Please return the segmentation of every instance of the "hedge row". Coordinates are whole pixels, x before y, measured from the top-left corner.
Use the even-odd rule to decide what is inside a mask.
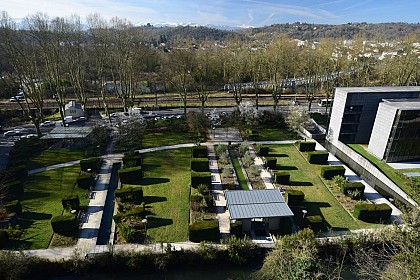
[[[80,202],[78,195],[70,195],[62,198],[62,205],[64,209],[67,209],[76,210],[79,208]]]
[[[330,180],[335,176],[344,176],[345,170],[346,169],[342,166],[326,166],[321,168],[321,176],[326,179]]]
[[[195,158],[206,158],[208,157],[208,153],[207,148],[206,146],[195,146],[193,147],[192,148],[192,157]]]
[[[342,193],[346,195],[350,195],[353,199],[360,199],[362,196],[364,192],[365,186],[363,183],[359,182],[349,182],[341,185],[340,189]]]
[[[3,206],[7,212],[12,213],[17,213],[19,216],[22,212],[22,208],[19,200],[15,200],[10,202],[9,202],[3,205]]]
[[[120,199],[123,201],[133,201],[140,202],[143,198],[143,191],[142,187],[126,187],[126,186],[120,189],[116,189],[114,193],[115,197]]]
[[[77,184],[79,188],[86,189],[87,189],[94,185],[93,184],[94,182],[92,174],[87,172],[80,173],[77,179]]]
[[[78,221],[75,215],[71,214],[67,214],[65,215],[59,216],[55,216],[51,219],[51,223],[53,231],[56,233],[63,235],[71,235],[75,233],[78,229],[79,228]]]
[[[139,183],[139,180],[141,180],[143,176],[141,165],[136,167],[125,168],[118,170],[118,173],[121,184],[134,184]]]
[[[100,169],[101,163],[102,160],[99,158],[89,158],[87,159],[82,159],[80,162],[80,167],[82,171],[87,172],[93,172],[98,173],[99,169]]]
[[[300,190],[287,190],[286,193],[286,200],[288,205],[299,205],[303,202],[304,198],[304,193]]]
[[[273,157],[266,157],[266,161],[265,164],[266,168],[272,169],[276,169],[277,163],[277,158]]]
[[[319,151],[317,152],[309,152],[307,155],[307,159],[309,163],[314,164],[327,164],[328,160],[328,156],[329,156],[328,152]]]
[[[318,232],[322,230],[324,226],[325,222],[324,218],[320,215],[315,215],[313,216],[306,216],[305,219],[306,226],[307,226],[313,230],[314,232]]]
[[[210,170],[209,167],[209,162],[208,158],[192,158],[191,160],[190,167],[191,165],[191,170],[197,172],[207,172]]]
[[[269,152],[269,147],[267,146],[261,146],[257,148],[257,152],[258,156],[268,156]]]
[[[113,216],[114,221],[118,224],[122,222],[122,220],[126,217],[137,217],[144,218],[146,215],[146,207],[144,202],[142,202],[141,205],[137,205],[130,209],[129,211],[125,212],[120,212]]]
[[[125,167],[129,167],[142,166],[143,159],[142,156],[138,155],[125,155],[122,160]]]
[[[200,221],[197,221],[190,225],[189,226],[189,237],[190,241],[200,243],[198,242],[205,241],[211,241],[215,242],[220,241],[219,224],[217,220],[204,220]]]
[[[290,182],[290,173],[285,171],[276,171],[275,174],[275,182],[279,184],[286,185],[288,185]]]
[[[6,194],[6,197],[18,198],[22,196],[24,191],[24,188],[22,182],[17,180],[13,180],[15,181],[12,181],[5,183],[6,191],[5,196]]]
[[[304,152],[308,152],[315,151],[316,143],[314,142],[298,142],[299,151]]]
[[[388,204],[384,203],[380,204],[356,204],[354,210],[354,216],[362,221],[376,223],[386,221],[391,217],[392,209]]]
[[[211,173],[209,172],[198,172],[192,171],[191,174],[191,186],[194,188],[198,187],[198,185],[203,184],[210,186],[211,184]]]

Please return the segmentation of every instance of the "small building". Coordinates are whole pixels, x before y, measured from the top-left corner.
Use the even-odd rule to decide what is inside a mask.
[[[76,102],[77,101],[70,101],[69,103],[65,105],[65,117],[79,118],[80,117],[85,116],[85,113],[83,109],[81,104]]]
[[[263,225],[268,231],[280,229],[282,218],[289,218],[295,216],[285,201],[281,192],[280,189],[263,189],[261,190],[238,190],[226,191],[225,195],[226,199],[227,207],[229,213],[230,221],[233,222],[237,220],[242,222],[242,229],[244,232],[248,232],[255,228],[253,227]]]

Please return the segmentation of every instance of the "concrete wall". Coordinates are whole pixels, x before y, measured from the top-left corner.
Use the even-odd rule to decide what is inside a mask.
[[[349,147],[341,142],[337,142],[336,145],[326,142],[328,151],[337,157],[341,161],[351,168],[358,175],[372,186],[379,192],[388,194],[399,200],[405,204],[412,206],[418,207],[417,203],[407,195],[404,191],[377,168],[365,158]]]
[[[331,112],[329,125],[327,133],[327,139],[332,143],[337,143],[341,127],[341,124],[347,97],[347,92],[340,88],[337,88],[334,97],[334,101],[333,106]]]
[[[368,151],[380,159],[384,159],[384,154],[387,146],[391,131],[394,123],[395,117],[396,111],[397,113],[397,108],[386,103],[380,103],[379,105],[371,135],[369,142]]]

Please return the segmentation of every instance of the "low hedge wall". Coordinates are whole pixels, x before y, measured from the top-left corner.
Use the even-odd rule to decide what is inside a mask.
[[[300,205],[304,200],[304,192],[300,190],[295,190],[291,189],[293,190],[287,190],[286,193],[286,200],[288,205]]]
[[[191,170],[197,172],[207,172],[210,170],[209,167],[209,159],[207,158],[192,158],[190,164]]]
[[[258,156],[268,156],[269,152],[269,147],[267,146],[261,146],[257,148],[257,152]]]
[[[323,229],[325,222],[324,218],[320,215],[315,215],[313,216],[306,216],[305,219],[306,226],[312,229],[315,233],[320,231]]]
[[[298,145],[299,151],[304,152],[308,152],[315,151],[316,143],[314,142],[298,142]]]
[[[98,173],[101,163],[101,159],[99,158],[89,158],[87,159],[82,159],[80,162],[80,167],[82,171],[87,172],[93,172]]]
[[[365,186],[363,183],[359,182],[349,182],[341,185],[340,190],[343,194],[351,196],[354,199],[360,199],[362,196],[364,192]]]
[[[366,222],[377,223],[389,220],[390,216],[391,218],[392,209],[388,204],[384,203],[380,204],[356,204],[354,210],[354,216],[359,219]]]
[[[217,220],[203,220],[201,221],[197,221],[190,225],[189,226],[189,237],[190,241],[200,243],[198,242],[205,241],[211,241],[216,242],[220,241],[220,239],[219,224]]]
[[[79,174],[78,178],[77,179],[77,184],[79,188],[86,189],[91,188],[89,187],[93,186],[93,182],[94,182],[92,174],[85,172],[87,173],[83,173]]]
[[[196,146],[192,147],[192,157],[195,158],[207,158],[208,156],[208,151],[206,146]]]
[[[9,236],[6,230],[0,230],[0,248],[4,247],[7,243],[9,239]]]
[[[24,191],[24,188],[22,182],[17,180],[13,180],[15,181],[12,181],[5,183],[6,191],[6,196],[10,196],[14,198],[17,198],[23,195]]]
[[[286,185],[288,185],[290,182],[290,173],[285,171],[278,171],[276,172],[275,173],[275,182],[279,184]]]
[[[314,164],[327,164],[328,160],[329,153],[328,152],[318,151],[316,152],[309,152],[307,155],[307,159],[309,163]]]
[[[78,209],[80,205],[80,201],[78,195],[70,195],[62,198],[62,205],[64,209],[78,210],[76,209]]]
[[[136,167],[125,168],[118,170],[118,173],[121,184],[134,184],[139,183],[139,182],[143,177],[142,169],[140,165]]]
[[[277,163],[277,158],[273,157],[266,157],[266,161],[265,164],[266,168],[272,169],[276,169]]]
[[[199,186],[197,185],[204,184],[210,186],[211,184],[211,173],[209,172],[198,172],[192,171],[191,174],[191,185],[193,188],[197,188]]]
[[[51,223],[53,231],[56,233],[63,235],[71,235],[78,231],[79,225],[78,226],[78,221],[75,215],[71,214],[67,214],[65,215],[59,216],[55,216],[51,219]]]
[[[3,205],[7,212],[12,213],[17,213],[19,216],[22,212],[22,208],[19,200],[16,200],[9,202]]]
[[[129,167],[142,166],[143,158],[142,156],[138,155],[125,155],[122,160],[123,162],[124,167]]]
[[[344,178],[345,168],[342,166],[326,166],[321,168],[321,176],[326,179],[330,180],[335,176],[343,176]]]
[[[139,187],[126,186],[122,186],[124,187],[120,189],[116,189],[114,192],[115,197],[120,199],[123,201],[135,201],[140,202],[143,198],[143,191],[142,187],[138,186]]]

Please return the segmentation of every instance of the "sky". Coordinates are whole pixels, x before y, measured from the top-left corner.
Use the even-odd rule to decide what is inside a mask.
[[[64,17],[77,14],[83,18],[90,14],[99,13],[102,17],[109,19],[115,16],[127,19],[134,24],[143,23],[157,23],[166,22],[189,23],[204,25],[215,25],[255,27],[280,23],[304,22],[311,23],[338,24],[353,22],[366,22],[370,23],[391,22],[406,22],[415,23],[420,22],[420,0],[414,0],[240,0],[191,0],[187,1],[181,0],[0,0],[0,11],[6,11],[11,18],[19,19],[38,12],[46,13],[51,17],[59,16]]]

